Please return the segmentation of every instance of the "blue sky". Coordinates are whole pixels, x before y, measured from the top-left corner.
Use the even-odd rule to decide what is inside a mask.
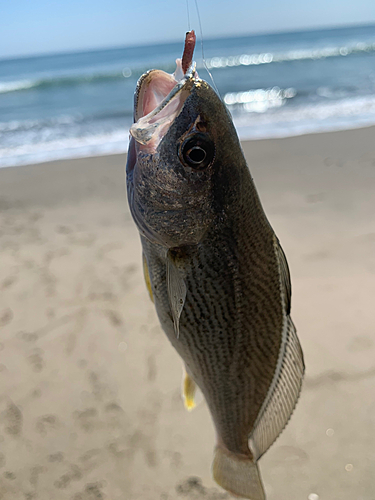
[[[0,57],[9,57],[23,55],[107,47],[144,44],[155,41],[167,41],[179,39],[187,29],[187,15],[186,0],[108,0],[104,1],[94,0],[1,0],[0,5],[1,20],[0,39]],[[375,22],[375,0],[316,0],[312,1],[300,0],[264,0],[255,2],[250,0],[198,0],[204,37],[290,30],[350,24]],[[189,0],[191,16],[191,26],[198,31],[198,22],[196,17],[194,0]]]

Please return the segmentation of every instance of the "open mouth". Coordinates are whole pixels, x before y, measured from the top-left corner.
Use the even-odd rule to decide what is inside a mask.
[[[181,66],[181,60],[177,60],[177,69],[172,75],[160,70],[152,70],[142,76],[138,82],[135,97],[135,110],[134,117],[135,121],[130,130],[131,134],[137,142],[146,147],[150,152],[155,150],[171,125],[180,112],[189,94],[194,83],[198,76],[195,70],[195,65],[192,64],[184,75]]]

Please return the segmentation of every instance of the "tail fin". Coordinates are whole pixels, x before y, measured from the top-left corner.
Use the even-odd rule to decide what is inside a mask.
[[[223,488],[229,492],[240,497],[253,500],[265,500],[265,494],[258,467],[256,462],[248,458],[239,456],[219,446],[215,449],[215,453],[212,467],[214,480]]]

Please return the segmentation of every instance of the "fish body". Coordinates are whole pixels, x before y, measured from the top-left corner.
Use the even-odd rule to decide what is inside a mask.
[[[136,93],[135,118],[127,165],[128,203],[141,236],[146,280],[163,330],[185,364],[186,370],[185,389],[199,386],[208,405],[217,434],[217,443],[213,465],[213,475],[218,484],[233,494],[254,500],[265,498],[257,461],[275,440],[286,424],[298,399],[304,371],[303,356],[290,314],[291,288],[287,262],[278,240],[265,215],[230,116],[224,104],[210,86],[193,72],[181,84],[181,91],[175,95],[163,97],[165,101],[179,99],[178,103],[161,105],[162,118],[147,117],[144,102]],[[168,105],[172,116],[166,127]],[[151,127],[152,132],[145,141],[145,130]],[[157,141],[152,138],[156,129]],[[191,394],[186,398],[191,405]]]

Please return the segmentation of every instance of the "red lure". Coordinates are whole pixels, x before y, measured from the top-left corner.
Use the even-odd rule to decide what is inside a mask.
[[[193,55],[195,47],[196,41],[196,36],[194,30],[191,31],[186,33],[184,50],[182,58],[182,68],[183,74],[185,74],[192,62]]]

